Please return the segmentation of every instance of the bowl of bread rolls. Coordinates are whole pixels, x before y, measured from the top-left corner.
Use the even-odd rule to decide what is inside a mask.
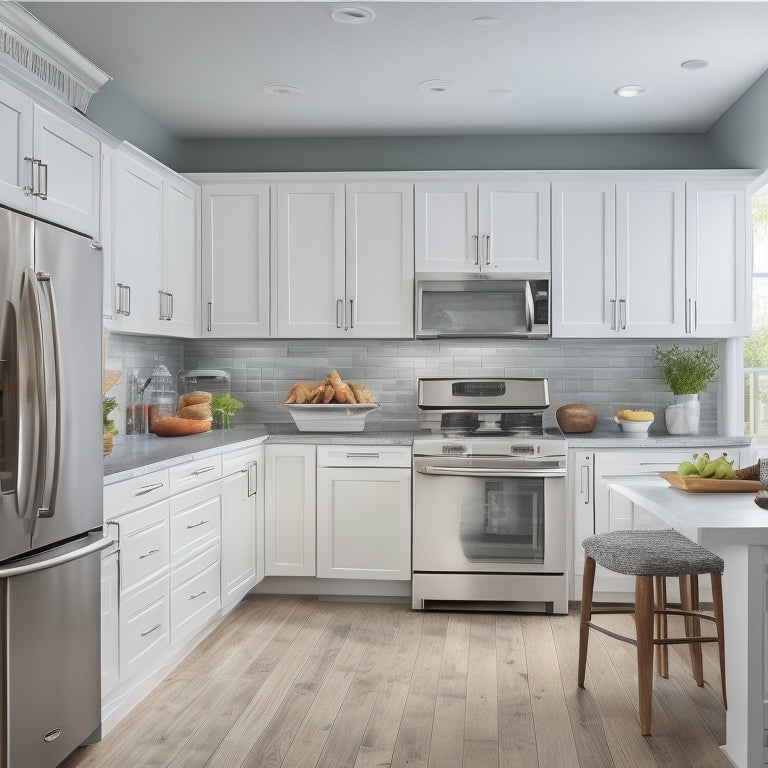
[[[202,391],[194,391],[182,395],[179,397],[175,416],[157,418],[152,423],[151,431],[158,436],[165,437],[187,436],[209,431],[212,424],[211,393]]]
[[[364,385],[346,381],[334,370],[323,381],[312,381],[298,382],[291,387],[284,401],[299,431],[326,432],[350,432],[363,431],[365,424],[365,418],[380,408],[373,393]]]

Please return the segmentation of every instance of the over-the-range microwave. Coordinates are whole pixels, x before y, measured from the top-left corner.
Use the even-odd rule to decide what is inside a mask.
[[[515,275],[442,273],[416,273],[416,338],[481,337],[502,337],[544,339],[550,337],[550,274]]]

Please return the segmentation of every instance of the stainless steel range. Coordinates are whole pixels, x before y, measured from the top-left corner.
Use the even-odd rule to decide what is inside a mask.
[[[418,381],[418,399],[421,427],[430,434],[416,436],[413,445],[413,609],[424,609],[438,603],[468,603],[475,607],[496,607],[567,614],[566,541],[566,441],[558,428],[543,428],[543,412],[549,405],[547,380],[538,378],[461,379],[427,378]]]

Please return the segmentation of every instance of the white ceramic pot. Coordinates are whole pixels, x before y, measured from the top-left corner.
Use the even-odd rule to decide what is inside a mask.
[[[685,394],[681,395],[674,395],[674,404],[665,408],[665,420],[668,433],[672,435],[683,435],[698,434],[699,429],[700,405],[698,394]]]

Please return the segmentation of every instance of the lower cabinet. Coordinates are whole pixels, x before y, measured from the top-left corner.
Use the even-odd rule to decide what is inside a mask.
[[[299,444],[272,444],[265,447],[265,575],[270,576],[315,576],[316,454],[315,445]]]
[[[411,580],[410,546],[411,538],[411,490],[410,449],[406,447],[344,446],[319,446],[317,480],[317,577],[333,578]]]
[[[110,693],[119,683],[119,614],[118,605],[119,595],[118,554],[117,550],[107,550],[102,556],[101,597],[101,686],[102,698]]]
[[[182,565],[172,569],[170,581],[170,607],[171,641],[175,643],[185,640],[204,625],[211,618],[219,614],[221,601],[219,563],[220,546],[218,540],[211,547]]]

